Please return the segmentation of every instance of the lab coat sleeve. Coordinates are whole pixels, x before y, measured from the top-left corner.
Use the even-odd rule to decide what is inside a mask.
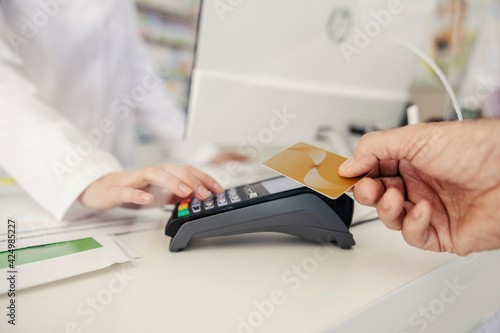
[[[0,8],[0,164],[29,194],[36,201],[56,217],[61,220],[78,197],[89,184],[109,173],[121,170],[121,166],[114,157],[91,145],[76,128],[37,97],[36,88],[22,74],[22,64],[14,49],[10,45],[8,32],[2,21],[2,13]]]
[[[172,97],[167,92],[162,84],[158,84],[156,88],[148,91],[148,98],[139,105],[139,110],[146,124],[168,153],[174,157],[176,161],[187,163],[206,163],[210,161],[220,152],[219,148],[212,144],[207,143],[197,144],[185,142],[183,139],[186,126],[186,117],[185,113]],[[150,79],[152,75],[157,83],[162,81],[155,72],[153,63],[147,55],[142,36],[140,36],[137,24],[135,22],[136,32],[134,40],[136,53],[136,60],[134,64],[135,72],[135,80],[138,85],[143,85],[143,81]]]

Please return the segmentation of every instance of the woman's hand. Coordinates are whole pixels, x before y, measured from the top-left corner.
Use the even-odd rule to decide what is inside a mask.
[[[182,167],[169,163],[158,166],[149,166],[135,171],[117,172],[106,175],[89,186],[79,197],[80,203],[89,208],[96,209],[109,209],[122,206],[138,206],[151,205],[154,201],[159,205],[173,202],[179,198],[195,197],[200,200],[206,200],[211,193],[221,193],[225,190],[210,176],[191,166]],[[155,196],[163,196],[155,200]],[[157,189],[169,191],[158,191]]]

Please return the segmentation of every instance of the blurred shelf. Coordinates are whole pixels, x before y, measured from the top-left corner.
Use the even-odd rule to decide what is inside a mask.
[[[190,75],[186,74],[175,74],[171,75],[162,75],[159,77],[165,81],[176,81],[189,82],[190,78]]]
[[[187,23],[192,23],[196,21],[198,16],[199,10],[198,1],[185,1],[182,3],[187,3],[187,5],[180,5],[178,1],[175,5],[173,1],[172,1],[144,0],[135,0],[139,11],[153,11],[166,17],[166,18],[170,18],[183,20]]]
[[[194,50],[195,42],[189,40],[175,39],[175,37],[171,37],[163,35],[163,36],[141,30],[141,33],[144,39],[149,43],[173,49],[192,51]]]
[[[146,42],[146,50],[155,65],[160,76],[165,84],[165,89],[184,109],[187,104],[187,95],[193,62],[197,28],[200,0],[135,0],[138,11],[138,23],[141,34]],[[143,137],[141,141],[148,141]]]

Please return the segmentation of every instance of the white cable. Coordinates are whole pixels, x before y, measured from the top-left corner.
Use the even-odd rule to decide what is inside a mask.
[[[459,121],[463,121],[463,116],[456,96],[451,85],[447,79],[445,75],[436,63],[426,54],[416,46],[403,40],[393,38],[392,40],[401,45],[404,46],[418,56],[430,66],[438,77],[444,86],[453,104],[457,117]]]
[[[338,155],[345,156],[350,156],[354,153],[354,149],[350,145],[348,141],[351,135],[347,132],[341,132],[335,129],[327,130],[321,132],[322,137],[329,145],[332,151],[335,151]]]
[[[419,111],[419,107],[416,105],[412,105],[407,108],[407,116],[408,124],[411,125],[418,124],[420,121]]]

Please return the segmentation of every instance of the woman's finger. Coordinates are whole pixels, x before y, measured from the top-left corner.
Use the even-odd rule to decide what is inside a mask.
[[[198,169],[191,166],[186,166],[185,168],[199,179],[200,179],[203,184],[212,192],[217,194],[220,193],[224,192],[224,189],[217,181],[207,174],[203,172]]]
[[[144,191],[127,187],[124,187],[119,189],[118,195],[121,202],[121,204],[127,204],[131,203],[139,205],[146,205],[152,202],[154,198],[153,195]]]
[[[171,173],[188,186],[194,191],[197,198],[201,200],[205,200],[209,197],[210,193],[206,186],[197,174],[193,173],[192,169],[188,167],[181,167],[177,165],[169,163],[170,164],[164,164],[162,167],[165,171]]]
[[[148,185],[154,185],[159,186],[166,189],[176,195],[182,198],[185,198],[193,194],[193,189],[186,184],[174,175],[168,172],[160,167],[153,166],[149,166],[144,168],[137,171],[137,176],[140,178],[139,183],[145,183]]]

